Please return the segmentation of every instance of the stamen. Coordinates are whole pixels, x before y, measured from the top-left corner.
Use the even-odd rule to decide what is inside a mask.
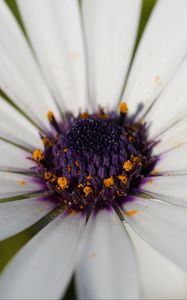
[[[125,114],[128,112],[128,107],[126,103],[124,102],[120,102],[119,107],[120,113]]]
[[[32,155],[34,160],[39,162],[43,160],[44,158],[44,152],[43,154],[42,150],[38,149],[35,149]]]
[[[58,184],[61,190],[66,190],[64,189],[68,188],[68,180],[64,177],[59,177],[57,181]]]
[[[131,164],[130,160],[126,160],[128,161],[124,162],[123,167],[123,169],[127,172],[131,171],[133,167],[132,162]]]
[[[103,180],[104,185],[107,187],[111,188],[114,184],[114,180],[112,176],[109,178],[107,178]]]
[[[126,201],[126,197],[131,191],[131,187],[136,188],[144,177],[152,172],[156,159],[151,154],[152,145],[146,139],[146,129],[145,124],[137,123],[131,120],[127,116],[128,108],[126,102],[121,102],[119,106],[120,113],[111,112],[107,113],[100,107],[97,112],[91,114],[84,112],[75,117],[71,113],[67,113],[61,123],[57,122],[53,113],[50,110],[47,115],[49,121],[55,130],[41,137],[44,145],[44,152],[39,149],[34,150],[33,154],[33,159],[38,162],[35,172],[35,176],[39,177],[46,188],[46,194],[50,195],[55,203],[59,201],[68,212],[80,211],[89,213],[93,208],[97,210],[115,205],[120,205]]]

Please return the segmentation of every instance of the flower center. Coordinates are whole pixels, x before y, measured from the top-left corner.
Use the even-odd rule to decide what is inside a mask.
[[[127,196],[132,193],[134,188],[137,188],[142,178],[149,174],[153,167],[157,159],[151,155],[151,149],[150,142],[147,141],[146,129],[145,125],[135,122],[127,117],[127,105],[124,103],[120,103],[120,114],[113,112],[107,114],[100,108],[96,113],[90,114],[86,113],[80,114],[76,117],[66,113],[65,121],[58,123],[55,118],[52,112],[48,112],[48,119],[56,131],[55,135],[50,133],[41,137],[44,144],[44,152],[37,148],[33,153],[33,159],[38,162],[35,172],[35,176],[39,177],[46,188],[46,192],[55,202],[59,202],[63,204],[65,209],[77,211],[89,211],[94,208],[97,209],[103,208],[118,204],[119,205],[127,200]]]
[[[72,127],[67,134],[68,146],[73,149],[80,154],[87,153],[103,154],[111,151],[114,146],[119,143],[120,135],[120,126],[111,122],[111,121],[92,119],[91,118],[84,120],[79,120],[74,123]]]

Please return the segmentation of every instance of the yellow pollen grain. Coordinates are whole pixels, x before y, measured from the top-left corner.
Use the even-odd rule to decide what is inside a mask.
[[[79,165],[78,161],[75,161],[75,164],[78,168]]]
[[[49,122],[52,122],[54,118],[54,115],[52,111],[48,111],[47,114],[47,118]]]
[[[34,160],[39,161],[43,160],[44,159],[44,155],[42,151],[43,150],[37,149],[35,149],[32,155]]]
[[[136,156],[134,156],[133,155],[132,160],[134,164],[138,163],[142,162],[141,161],[140,157]]]
[[[83,184],[79,184],[78,187],[79,189],[84,187],[84,185]]]
[[[128,107],[126,103],[124,102],[120,102],[119,106],[119,110],[121,114],[122,112],[124,114],[128,112]]]
[[[104,179],[103,182],[105,186],[111,188],[114,184],[114,180],[112,176],[111,177]]]
[[[127,172],[131,171],[133,166],[131,162],[129,161],[131,160],[126,160],[128,161],[124,162],[123,167],[123,169]]]
[[[90,176],[89,174],[86,178],[89,180],[93,179],[92,178],[91,174]]]
[[[53,176],[52,173],[47,171],[47,172],[44,173],[44,177],[47,181],[48,180]]]
[[[87,119],[89,116],[88,112],[84,112],[80,114],[80,118],[83,119]]]
[[[63,190],[67,188],[68,186],[68,180],[64,177],[59,177],[57,181],[58,184],[61,190]]]
[[[133,210],[129,211],[126,211],[125,214],[131,217],[131,216],[135,216],[138,212],[138,210]]]
[[[67,168],[66,168],[69,173],[70,173],[71,169],[71,168],[68,164]]]
[[[67,153],[68,149],[69,148],[64,148],[63,151],[65,153]]]
[[[42,140],[43,144],[49,147],[53,144],[52,143],[51,140],[47,137],[46,137],[42,138]]]
[[[26,183],[26,181],[21,179],[19,180],[17,180],[17,181],[20,186],[24,186]]]
[[[128,180],[127,176],[125,175],[118,175],[118,179],[125,185],[127,184]]]
[[[83,191],[86,197],[92,192],[92,188],[88,186],[85,186],[83,189]]]

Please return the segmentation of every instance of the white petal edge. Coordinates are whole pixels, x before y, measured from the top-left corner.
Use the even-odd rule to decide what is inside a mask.
[[[124,213],[125,218],[129,224],[135,231],[143,239],[154,248],[176,264],[183,270],[187,271],[187,262],[186,257],[187,245],[187,241],[186,237],[187,233],[187,208],[181,208],[171,205],[162,203],[155,198],[155,201],[151,200],[147,200],[133,196],[133,200],[126,202],[123,207]],[[133,213],[130,217],[130,211],[133,211]]]
[[[77,214],[78,215],[69,215],[65,217],[61,215],[51,222],[24,246],[12,260],[5,269],[0,278],[0,294],[3,299],[51,299],[60,299],[66,288],[72,274],[79,241],[84,228],[85,218]]]
[[[5,138],[5,139],[26,147],[30,148],[41,147],[42,143],[39,134],[39,130],[34,127],[30,122],[15,109],[2,98],[0,96],[0,116],[1,114],[0,123],[0,137]]]
[[[85,32],[88,55],[89,83],[90,89],[90,96],[93,103],[103,106],[109,109],[114,109],[119,101],[123,86],[130,62],[131,57],[136,36],[141,6],[141,0],[117,0],[83,0],[82,2],[83,20]]]
[[[186,84],[187,72],[187,57],[183,62],[178,70],[175,75],[169,83],[167,87],[160,96],[155,103],[145,118],[145,121],[150,124],[150,128],[149,133],[152,138],[156,138],[159,134],[166,130],[172,125],[183,118],[187,115],[187,100],[186,102],[187,94],[187,88]],[[162,120],[162,122],[159,121]]]
[[[49,125],[47,121],[46,115],[49,110],[52,110],[58,118],[59,114],[55,104],[49,92],[37,66],[27,42],[16,21],[4,1],[0,0],[0,38],[1,42],[0,47],[0,87],[14,102],[20,108],[38,125],[42,128],[49,128]]]
[[[184,117],[174,125],[168,128],[168,130],[167,130],[157,137],[158,138],[155,139],[160,141],[155,145],[153,149],[153,153],[156,155],[159,155],[178,147],[183,145],[183,144],[187,143],[187,117]]]
[[[35,183],[33,177],[28,176],[21,174],[12,173],[6,172],[0,172],[0,199],[2,199],[30,193],[34,192],[38,192],[44,189],[43,188],[43,187],[37,183]]]
[[[0,240],[6,239],[7,238],[18,233],[32,225],[47,214],[53,207],[53,206],[50,202],[46,201],[40,200],[37,198],[30,198],[26,199],[4,203],[0,203]]]
[[[141,184],[140,189],[141,191],[146,192],[155,198],[160,199],[168,203],[169,203],[187,208],[187,175],[183,175],[179,176],[175,175],[171,175],[167,176],[154,176],[147,178],[145,178],[144,182]]]
[[[186,299],[187,289],[187,274],[172,262],[150,246],[142,239],[135,232],[129,225],[130,224],[125,224],[125,228],[126,228],[132,240],[135,250],[139,268],[139,275],[140,273],[142,292],[141,299]]]
[[[95,215],[91,215],[86,228],[81,245],[78,260],[78,265],[76,269],[76,282],[78,293],[80,299],[136,299],[139,295],[139,285],[135,259],[132,246],[128,235],[115,212],[102,211]]]
[[[139,104],[143,103],[143,108],[139,114],[141,118],[175,73],[185,56],[187,49],[187,20],[186,16],[187,4],[186,0],[180,0],[180,4],[178,0],[169,1],[171,0],[166,0],[164,1],[158,1],[151,16],[139,45],[130,73],[127,85],[124,91],[123,98],[129,105],[129,110],[132,114],[136,112]]]
[[[36,165],[30,158],[31,158],[31,153],[20,148],[14,145],[4,141],[0,139],[0,170],[5,170],[9,171],[11,169],[16,169],[20,170],[29,171],[30,168]]]
[[[187,161],[186,157],[187,149],[187,144],[184,144],[167,152],[160,156],[155,168],[152,173],[154,174],[158,173],[162,173],[181,174],[187,174]]]
[[[57,100],[61,110],[67,109],[77,113],[80,108],[83,109],[88,108],[87,82],[86,67],[86,61],[80,14],[78,0],[53,0],[55,1],[45,0],[36,1],[28,0],[19,0],[18,3],[24,22],[27,31],[38,60],[51,91]]]

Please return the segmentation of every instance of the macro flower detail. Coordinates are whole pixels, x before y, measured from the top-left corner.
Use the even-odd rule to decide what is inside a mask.
[[[18,0],[14,3],[17,19],[10,8],[11,1],[0,0],[0,192],[0,248],[1,254],[0,299],[60,299],[64,297],[72,278],[78,299],[133,299],[186,298],[187,268],[187,198],[187,155],[187,90],[186,86],[187,70],[187,33],[187,0],[161,0],[156,2],[139,43],[136,42],[141,16],[142,2],[138,0]]]
[[[37,149],[34,150],[32,155],[37,164],[34,171],[36,176],[46,188],[45,195],[57,203],[59,202],[68,211],[82,211],[88,213],[94,209],[107,208],[114,204],[119,205],[126,201],[126,197],[132,189],[138,186],[143,178],[149,175],[156,162],[156,157],[151,156],[152,148],[154,144],[147,141],[146,134],[146,127],[140,123],[129,119],[126,114],[127,110],[127,103],[119,103],[120,113],[105,113],[101,108],[94,114],[84,113],[79,114],[76,118],[72,115],[65,115],[65,120],[58,124],[52,112],[48,112],[48,119],[56,133],[45,136],[41,136],[44,146],[44,151]]]

